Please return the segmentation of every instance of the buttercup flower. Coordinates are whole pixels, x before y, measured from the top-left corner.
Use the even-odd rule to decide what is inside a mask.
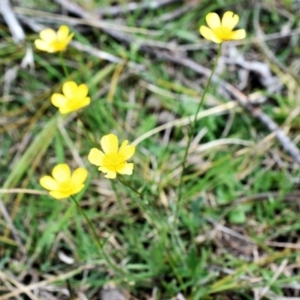
[[[52,172],[52,176],[43,176],[40,180],[41,186],[48,190],[50,195],[56,199],[62,199],[78,193],[83,189],[85,181],[87,177],[87,171],[83,168],[77,168],[71,175],[70,167],[66,164],[59,164],[53,168]]]
[[[59,108],[60,113],[65,114],[69,113],[70,112],[75,111],[90,104],[90,99],[91,98],[87,97],[88,92],[88,88],[87,85],[83,84],[78,85],[74,82],[73,81],[69,81],[69,82],[64,83],[62,88],[63,94],[55,93],[51,96],[51,101],[53,105]]]
[[[69,27],[65,25],[61,25],[57,32],[50,28],[45,29],[40,32],[40,39],[35,40],[35,45],[37,49],[51,53],[52,53],[65,50],[67,46],[71,40],[74,35],[74,33],[69,34]]]
[[[239,16],[230,11],[224,13],[221,21],[219,16],[215,13],[208,13],[206,17],[206,21],[209,27],[203,26],[200,27],[200,32],[205,39],[212,41],[216,43],[222,43],[223,41],[236,40],[244,39],[246,36],[246,31],[243,29],[232,31],[239,21]]]
[[[99,167],[98,170],[106,173],[105,177],[112,179],[116,178],[117,173],[122,174],[131,175],[133,170],[134,164],[125,162],[134,155],[135,151],[135,146],[129,145],[127,140],[125,140],[119,149],[119,142],[117,137],[113,134],[109,134],[102,137],[100,142],[103,152],[96,148],[92,148],[89,153],[88,158],[89,162]]]

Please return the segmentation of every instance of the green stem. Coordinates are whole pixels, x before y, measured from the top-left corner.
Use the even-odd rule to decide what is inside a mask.
[[[190,128],[187,145],[185,149],[184,157],[182,163],[182,169],[178,190],[178,197],[175,209],[175,220],[176,220],[182,197],[182,187],[184,174],[186,169],[186,165],[187,159],[188,154],[192,139],[195,130],[198,114],[201,109],[202,109],[204,102],[205,97],[209,87],[219,59],[221,53],[222,43],[220,43],[218,48],[217,55],[217,56],[214,63],[213,68],[207,82],[198,105],[196,111],[193,122],[191,123]]]
[[[75,204],[80,213],[82,214],[86,221],[90,230],[91,230],[96,244],[100,253],[104,258],[109,266],[114,270],[118,272],[120,272],[120,274],[125,274],[124,270],[120,268],[113,263],[111,261],[109,257],[105,252],[103,248],[103,246],[99,241],[95,228],[91,221],[85,212],[81,207],[76,199],[72,196],[70,196],[70,198]]]
[[[84,123],[83,120],[85,118],[82,118],[82,114],[78,111],[76,111],[77,116],[78,120],[82,123],[82,128],[84,132],[85,136],[90,142],[92,145],[96,145],[97,143],[93,140],[92,139],[90,136],[90,134],[86,128]]]
[[[121,209],[123,217],[125,218],[126,215],[127,219],[126,221],[131,227],[132,221],[131,223],[131,218],[130,214],[127,210],[126,207],[121,199],[120,195],[119,194],[114,181],[112,179],[111,181],[111,185],[116,197],[118,203]]]
[[[141,193],[133,187],[127,182],[122,180],[118,175],[117,177],[118,181],[126,187],[128,188],[136,194],[137,194],[140,201],[136,201],[135,197],[133,197],[133,199],[139,207],[145,214],[147,211],[147,214],[152,220],[154,216],[153,216],[151,211],[145,207],[145,202],[143,196],[143,194]]]
[[[75,204],[80,213],[83,215],[90,229],[91,230],[94,237],[94,241],[95,241],[98,248],[101,253],[103,253],[103,247],[100,243],[94,226],[85,212],[81,207],[76,199],[72,196],[70,196],[70,197]]]
[[[143,193],[141,193],[133,187],[127,182],[122,180],[118,175],[117,177],[118,181],[126,187],[128,188],[136,194],[139,196],[137,197],[132,197],[132,199],[143,213],[147,216],[147,220],[151,225],[155,226],[154,218],[155,219],[157,219],[157,213],[150,208],[152,207],[148,205],[148,202],[146,198],[145,200]]]
[[[131,189],[134,193],[138,194],[141,198],[142,200],[143,196],[142,193],[139,192],[128,183],[124,181],[118,177],[117,178],[119,182],[120,182],[127,187]]]
[[[66,66],[65,61],[63,57],[62,51],[60,51],[59,55],[61,64],[66,78],[70,77],[69,76],[69,74]]]

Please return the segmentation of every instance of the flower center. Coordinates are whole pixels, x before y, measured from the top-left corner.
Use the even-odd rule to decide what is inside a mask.
[[[221,40],[231,40],[232,38],[233,31],[230,28],[222,26],[220,26],[218,27],[213,30],[216,36]]]
[[[70,193],[73,191],[74,187],[72,182],[69,178],[69,180],[67,180],[59,184],[59,191],[65,193],[65,194]]]
[[[55,40],[50,43],[50,48],[54,50],[55,51],[60,51],[65,49],[66,48],[66,44],[65,41],[64,41]]]
[[[116,172],[124,167],[125,163],[125,158],[122,154],[118,153],[109,153],[108,155],[107,153],[103,159],[103,166],[107,168],[108,170]]]
[[[74,109],[72,108],[77,109],[78,107],[78,106],[80,103],[82,99],[75,97],[71,97],[73,98],[68,98],[67,105],[69,108]]]

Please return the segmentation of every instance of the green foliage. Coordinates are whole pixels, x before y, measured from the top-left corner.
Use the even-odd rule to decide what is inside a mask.
[[[152,131],[160,126],[194,114],[207,80],[191,70],[159,59],[141,50],[141,45],[148,42],[160,49],[164,43],[167,48],[160,51],[172,54],[172,41],[178,46],[204,44],[198,49],[180,53],[211,69],[216,52],[198,36],[198,30],[208,12],[234,10],[240,15],[241,23],[252,24],[255,8],[244,1],[204,1],[168,22],[154,20],[182,7],[178,2],[156,9],[138,10],[120,15],[123,25],[148,30],[143,33],[129,33],[141,41],[125,45],[98,28],[77,25],[72,28],[76,41],[124,59],[124,65],[113,91],[113,81],[118,71],[119,64],[101,59],[90,53],[82,52],[70,46],[63,54],[71,79],[88,85],[91,104],[77,113],[62,118],[50,102],[51,93],[57,92],[66,80],[58,55],[40,52],[34,49],[35,71],[18,69],[15,80],[9,83],[2,76],[1,84],[10,88],[9,95],[2,95],[0,122],[0,181],[3,189],[22,188],[42,190],[38,178],[49,173],[56,164],[66,162],[75,168],[81,163],[89,170],[89,177],[84,190],[76,198],[95,227],[104,251],[111,260],[111,265],[99,251],[86,221],[70,200],[57,201],[46,195],[4,193],[1,199],[8,210],[28,257],[18,265],[22,251],[10,233],[8,221],[0,217],[0,271],[18,278],[25,272],[38,274],[38,281],[47,280],[49,276],[66,275],[74,292],[84,292],[88,299],[98,299],[96,295],[103,286],[113,283],[138,299],[148,299],[156,292],[156,299],[170,299],[181,293],[188,299],[254,299],[253,290],[270,287],[266,297],[285,296],[290,284],[299,280],[297,252],[287,247],[297,243],[300,233],[298,198],[299,169],[272,136],[264,140],[269,133],[263,125],[239,107],[231,108],[221,115],[213,113],[197,122],[194,139],[183,178],[182,203],[177,204],[182,161],[189,131],[188,125],[177,124],[162,130]],[[258,91],[271,98],[260,106],[268,115],[286,130],[298,146],[299,121],[297,115],[298,106],[295,95],[300,91],[296,81],[289,84],[278,66],[254,45],[247,41],[238,50],[249,62],[253,57],[265,62],[284,85],[284,89],[276,95],[270,95],[261,84],[247,86],[243,92],[249,95]],[[87,156],[92,147],[99,147],[99,140],[109,132],[132,142],[147,133],[152,133],[137,145],[134,158],[135,168],[132,176],[120,176],[121,180],[130,185],[132,189],[118,181],[110,181],[88,163]],[[2,73],[18,65],[26,52],[23,48],[15,46],[7,28],[1,25],[0,66]],[[290,81],[293,73],[290,69],[300,49],[289,45],[285,46],[269,46],[285,68]],[[266,33],[279,32],[286,21],[284,14],[264,8],[261,18]],[[202,112],[232,100],[214,83],[209,89]],[[239,85],[238,68],[226,63],[221,77],[235,86]],[[24,7],[57,12],[59,5],[44,1],[24,1]],[[110,0],[77,2],[89,10],[112,4]],[[12,283],[4,285],[0,275],[0,296],[7,294]],[[65,281],[57,279],[51,284],[59,289],[66,287]],[[290,1],[284,1],[284,7],[290,14],[295,13]],[[291,266],[287,272],[275,273],[281,266]],[[248,38],[256,34],[249,24]],[[30,33],[28,44],[38,36]],[[140,71],[132,63],[144,66]],[[107,21],[114,23],[114,17],[107,17]],[[144,196],[139,196],[133,188]]]

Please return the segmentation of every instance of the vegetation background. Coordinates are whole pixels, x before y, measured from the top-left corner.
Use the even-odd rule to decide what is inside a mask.
[[[102,299],[106,300],[139,299],[278,299],[300,299],[299,214],[299,160],[292,148],[300,144],[299,67],[300,2],[291,0],[233,1],[195,1],[158,0],[136,2],[104,0],[24,0],[13,3],[13,10],[26,34],[26,42],[16,44],[3,18],[0,24],[0,79],[1,83],[0,150],[0,299]],[[183,157],[191,121],[216,56],[216,45],[206,41],[199,35],[198,28],[205,23],[205,15],[213,11],[221,14],[230,9],[240,16],[238,27],[247,29],[247,38],[241,41],[224,43],[216,72],[223,83],[214,82],[210,87],[200,114],[183,178],[182,201],[178,207],[178,218],[174,218]],[[51,95],[66,81],[59,56],[38,51],[32,47],[39,31],[45,27],[58,28],[60,24],[67,24],[75,34],[73,41],[63,55],[72,80],[89,85],[92,104],[79,112],[62,118],[50,102]],[[104,249],[118,269],[112,268],[100,255],[85,221],[71,202],[51,199],[38,183],[41,176],[49,173],[55,164],[66,162],[74,168],[85,166],[90,173],[85,189],[77,198],[97,229],[98,236],[105,244]],[[117,181],[107,179],[86,161],[91,147],[98,147],[100,138],[107,133],[116,133],[121,140],[127,139],[137,145],[134,175],[122,177],[143,194],[143,199]],[[15,188],[41,191],[37,194],[16,192]]]

